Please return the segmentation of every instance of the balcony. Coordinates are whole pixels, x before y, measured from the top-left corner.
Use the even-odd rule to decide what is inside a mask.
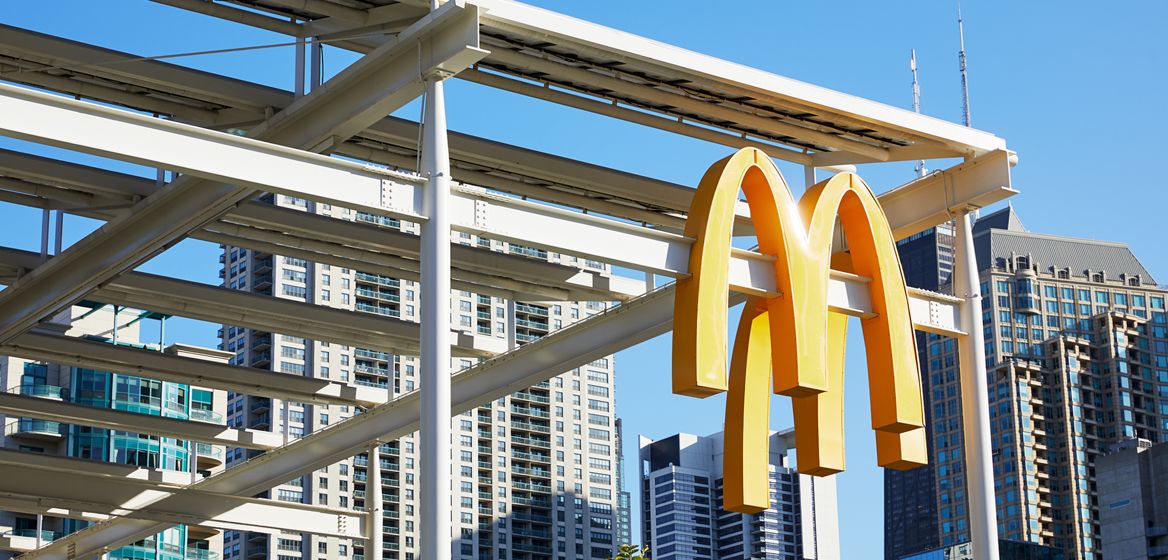
[[[223,464],[224,451],[222,447],[206,443],[195,443],[195,449],[197,461],[196,463],[198,470],[208,470],[219,466]]]
[[[355,289],[356,294],[361,297],[376,299],[384,301],[396,302],[400,302],[400,295],[394,292],[381,290],[377,290],[358,285]]]
[[[16,422],[8,426],[8,436],[45,441],[57,441],[63,438],[62,436],[59,422],[26,418],[21,418]]]
[[[551,524],[552,520],[550,515],[541,515],[528,511],[516,511],[511,515],[512,521],[523,521],[546,524]]]
[[[523,407],[512,405],[511,408],[511,412],[515,414],[520,414],[544,418],[550,418],[550,413],[547,411],[530,407]]]
[[[362,348],[354,348],[354,355],[358,357],[366,358],[381,361],[388,361],[392,359],[392,357],[388,352],[375,351]]]
[[[546,404],[550,403],[550,397],[539,395],[524,391],[519,391],[512,395],[513,399],[542,403]]]
[[[63,390],[61,387],[43,384],[22,384],[16,391],[19,395],[60,400],[63,398]]]
[[[224,419],[222,414],[210,410],[194,408],[190,408],[188,415],[188,418],[193,421],[197,421],[201,422],[221,425],[224,424]]]
[[[539,530],[528,528],[516,527],[511,531],[514,535],[546,539],[551,539],[551,532],[545,529]]]
[[[356,220],[384,227],[399,229],[401,224],[399,219],[386,216],[381,216],[372,214],[365,212],[356,212]]]
[[[547,331],[549,327],[546,321],[544,322],[539,322],[522,319],[516,319],[516,325],[522,327],[542,330]]]
[[[356,272],[355,277],[357,281],[392,287],[400,287],[400,282],[398,279],[361,272]]]
[[[378,375],[387,377],[391,375],[390,369],[379,367],[357,361],[354,367],[354,370],[359,373],[374,375]]]
[[[528,422],[512,421],[511,426],[513,429],[524,430],[542,433],[551,433],[550,427]]]
[[[512,436],[511,440],[513,444],[537,447],[551,448],[550,440],[530,438],[522,436]]]
[[[550,314],[547,308],[524,303],[518,302],[515,305],[517,313],[524,313],[546,317]]]
[[[186,560],[219,560],[220,554],[214,551],[201,549],[194,549],[188,547],[185,554]]]
[[[30,551],[36,549],[37,541],[36,537],[37,533],[36,529],[17,529],[0,534],[0,550],[19,551]],[[49,530],[42,530],[41,535],[42,543],[46,543],[51,542],[61,537],[61,533]]]
[[[551,486],[517,481],[514,481],[512,484],[515,489],[528,491],[531,492],[551,493]]]
[[[551,463],[550,455],[524,452],[525,451],[512,450],[512,458],[517,459],[547,463]]]
[[[551,477],[551,470],[526,468],[521,466],[513,465],[511,469],[513,473],[529,476],[544,477]]]
[[[355,309],[359,311],[378,314],[380,315],[398,318],[400,317],[400,311],[396,309],[388,307],[373,305],[361,302],[357,302],[355,305]]]
[[[518,551],[535,553],[540,554],[546,554],[550,555],[552,552],[552,548],[548,546],[538,545],[533,543],[515,542],[513,545],[514,550]]]

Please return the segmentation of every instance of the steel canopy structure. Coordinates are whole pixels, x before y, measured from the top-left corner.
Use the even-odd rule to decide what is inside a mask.
[[[250,394],[368,407],[366,412],[282,446],[248,430],[220,431],[178,420],[157,423],[126,413],[87,418],[64,403],[1,395],[0,412],[150,432],[270,451],[202,481],[159,481],[146,492],[137,481],[88,505],[84,496],[37,497],[50,490],[37,477],[71,468],[6,451],[1,457],[6,483],[38,491],[0,488],[0,505],[26,511],[60,511],[101,522],[24,555],[29,558],[90,558],[179,523],[264,530],[308,531],[328,516],[353,516],[243,498],[423,427],[607,355],[670,330],[673,286],[655,287],[654,277],[686,278],[691,240],[679,232],[693,196],[693,188],[444,130],[440,81],[453,77],[730,147],[755,146],[773,157],[805,166],[812,179],[817,167],[956,157],[964,161],[878,196],[897,240],[955,219],[958,225],[957,297],[912,290],[909,299],[915,328],[961,339],[968,473],[972,531],[977,557],[997,557],[980,317],[968,213],[1011,196],[1012,152],[994,135],[767,73],[509,0],[453,0],[436,7],[420,1],[356,0],[155,0],[165,4],[294,37],[304,47],[327,43],[363,54],[361,60],[310,91],[285,91],[13,27],[0,27],[0,130],[5,135],[144,165],[177,174],[167,183],[17,152],[0,151],[0,201],[103,220],[106,224],[54,257],[0,248],[0,353],[178,380]],[[615,308],[517,348],[455,331],[438,319],[419,324],[130,271],[185,237],[421,280],[423,301],[450,287],[513,299],[617,301]],[[451,353],[485,360],[450,377],[447,364],[434,364],[420,391],[393,400],[382,390],[86,341],[53,331],[47,318],[83,299],[422,357]],[[643,276],[602,276],[587,270],[449,242],[450,229],[617,266]],[[270,191],[422,225],[423,237],[379,226],[276,208],[255,199]],[[735,249],[730,262],[731,305],[750,295],[777,296],[766,255]],[[872,317],[864,276],[831,272],[829,309],[851,316]],[[429,126],[386,116],[423,92],[431,113]],[[375,509],[334,536],[380,538],[380,513]],[[287,525],[259,527],[244,522],[260,510]],[[445,558],[435,533],[423,541],[427,560]],[[438,382],[449,380],[450,397],[422,406]],[[90,476],[133,479],[151,476],[108,469]],[[736,213],[741,232],[749,232],[750,213],[742,203]],[[320,67],[299,66],[298,84]],[[442,478],[423,461],[422,479]],[[423,433],[423,449],[439,447]]]

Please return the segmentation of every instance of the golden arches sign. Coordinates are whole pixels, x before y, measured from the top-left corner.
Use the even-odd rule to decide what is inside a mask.
[[[690,251],[690,277],[677,281],[673,346],[673,392],[702,398],[729,390],[726,409],[724,484],[724,508],[735,511],[754,512],[769,508],[768,475],[769,391],[793,397],[797,461],[801,473],[823,476],[844,470],[843,419],[843,374],[847,316],[828,310],[829,277],[831,268],[867,277],[873,314],[862,321],[869,372],[872,420],[880,466],[904,469],[926,464],[924,415],[913,329],[904,279],[889,224],[870,188],[854,173],[841,173],[808,189],[797,205],[774,162],[757,148],[745,148],[714,164],[701,179],[686,223],[685,234],[697,240]],[[778,297],[748,299],[739,324],[727,385],[727,296],[731,232],[739,189],[745,193],[761,253],[773,257]],[[831,249],[837,216],[847,237],[849,251],[833,255]]]

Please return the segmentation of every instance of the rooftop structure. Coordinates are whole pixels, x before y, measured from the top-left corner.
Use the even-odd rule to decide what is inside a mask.
[[[368,478],[379,481],[382,444],[419,431],[420,554],[428,560],[447,558],[450,419],[670,330],[674,289],[654,280],[686,277],[693,240],[679,233],[694,192],[680,185],[445,130],[443,80],[454,77],[734,148],[751,147],[805,167],[813,183],[816,167],[958,157],[962,161],[879,196],[895,237],[904,238],[1013,195],[1008,171],[1015,157],[991,134],[818,87],[508,0],[421,2],[326,0],[158,0],[164,4],[286,35],[298,44],[297,88],[287,91],[7,26],[0,35],[2,134],[156,168],[159,176],[146,178],[14,152],[0,152],[0,196],[6,201],[107,222],[83,240],[50,253],[46,224],[42,255],[0,250],[1,274],[10,285],[0,294],[0,353],[116,372],[149,370],[152,376],[265,399],[364,409],[363,413],[335,422],[192,484],[159,491],[110,518],[27,554],[29,558],[85,557],[157,534],[177,523],[200,525],[246,508],[233,498],[258,494],[362,454],[368,454]],[[224,324],[226,340],[231,327],[418,358],[420,388],[402,393],[341,378],[287,375],[241,363],[215,364],[134,348],[116,347],[36,328],[47,318],[85,299]],[[419,284],[418,322],[386,312],[381,289],[369,284],[371,314],[288,297],[214,287],[131,270],[185,237]],[[520,302],[617,302],[603,311],[520,346],[519,330],[511,341],[451,324],[451,290]],[[967,292],[971,302],[914,289],[909,297],[916,329],[960,337],[971,355],[981,348],[975,281]],[[743,294],[779,296],[767,255],[736,250],[730,264],[734,302]],[[836,272],[830,279],[830,310],[852,316],[871,316],[866,278]],[[363,518],[336,531],[338,537],[366,536],[370,558],[381,557],[384,514],[373,483]],[[327,81],[321,80],[320,41],[361,54],[360,59]],[[424,125],[385,116],[424,93],[428,116]],[[311,533],[326,525],[305,517],[272,517],[290,533]],[[353,219],[269,203],[275,196],[333,208]],[[973,471],[986,470],[989,442],[970,453]],[[992,523],[984,523],[977,546],[993,547]],[[224,496],[220,511],[202,507],[199,496]],[[993,504],[992,485],[981,483],[977,504]],[[748,233],[750,213],[744,205],[736,211],[738,226]],[[491,241],[491,248],[462,244],[463,235]],[[954,276],[968,281],[969,265],[957,261]],[[473,362],[451,376],[451,358]],[[978,390],[978,358],[971,367],[971,390]],[[396,219],[418,229],[385,228]],[[959,247],[970,231],[958,223]]]

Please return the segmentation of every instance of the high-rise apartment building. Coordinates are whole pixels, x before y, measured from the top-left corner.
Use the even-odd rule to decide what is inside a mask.
[[[1071,559],[1101,559],[1100,519],[1096,480],[1096,459],[1121,440],[1136,437],[1165,442],[1168,433],[1168,318],[1165,307],[1168,291],[1157,286],[1147,270],[1124,244],[1038,234],[1026,231],[1011,207],[982,217],[973,228],[981,280],[999,532],[1001,538],[1057,547]],[[933,335],[920,336],[922,381],[928,400],[930,465],[909,472],[886,472],[886,558],[898,558],[930,548],[946,547],[969,540],[965,487],[959,375],[954,340]],[[909,282],[921,288],[949,291],[942,260],[951,255],[945,231],[940,228],[901,242],[900,250]]]
[[[452,418],[454,558],[463,559],[569,560],[610,557],[618,542],[622,511],[618,481],[619,449],[615,411],[613,356],[608,357]],[[348,267],[236,247],[224,247],[223,280],[225,287],[418,322],[419,285],[399,277],[375,263]],[[286,373],[387,389],[391,399],[420,388],[418,359],[354,345],[333,344],[227,326],[223,332],[223,349],[235,353],[234,363]],[[508,301],[496,296],[455,290],[451,299],[452,323],[462,337],[501,351],[512,341],[519,346],[605,309],[608,303],[596,301]],[[381,446],[385,559],[414,560],[419,550],[420,505],[419,448],[414,435]],[[278,400],[233,393],[228,404],[228,425],[279,432],[294,439],[361,412],[351,407],[282,402]],[[364,510],[369,483],[367,455],[361,455],[273,488],[269,497],[292,502]],[[364,558],[365,542],[302,534],[269,535],[227,532],[224,547],[228,558],[327,559]],[[418,234],[419,225],[280,195],[267,195],[261,199],[278,206],[407,234]],[[565,265],[592,274],[609,275],[606,265],[464,233],[455,235],[455,242],[509,255]],[[249,458],[245,449],[230,449],[228,466]],[[475,358],[454,358],[454,371],[473,365]]]
[[[650,555],[656,560],[739,560],[761,558],[772,560],[834,559],[839,557],[838,517],[834,479],[799,474],[791,463],[790,452],[794,450],[794,432],[771,432],[769,471],[771,508],[757,514],[742,514],[722,509],[723,432],[703,437],[683,433],[654,441],[644,437],[639,440],[641,495],[642,542],[650,547]]]
[[[23,452],[64,456],[83,460],[64,467],[124,477],[126,469],[100,463],[112,463],[152,470],[150,480],[181,485],[221,470],[225,460],[223,446],[165,437],[68,424],[50,420],[0,415],[4,430],[0,438],[0,448]],[[0,358],[0,383],[5,392],[33,397],[167,418],[223,424],[227,392],[123,374],[5,356]],[[84,302],[58,315],[43,327],[90,340],[172,353],[181,356],[224,362],[231,356],[219,351],[182,345],[144,344],[139,341],[140,320],[166,318],[157,314]],[[222,548],[221,531],[203,527],[178,525],[159,534],[108,552],[107,559],[172,560],[219,560]],[[80,517],[42,515],[26,511],[0,511],[0,559],[9,559],[85,527],[90,523]]]
[[[1152,560],[1168,558],[1168,443],[1153,444],[1145,439],[1131,439],[1118,443],[1110,453],[1097,458],[1096,465],[1101,532],[1106,560]]]

